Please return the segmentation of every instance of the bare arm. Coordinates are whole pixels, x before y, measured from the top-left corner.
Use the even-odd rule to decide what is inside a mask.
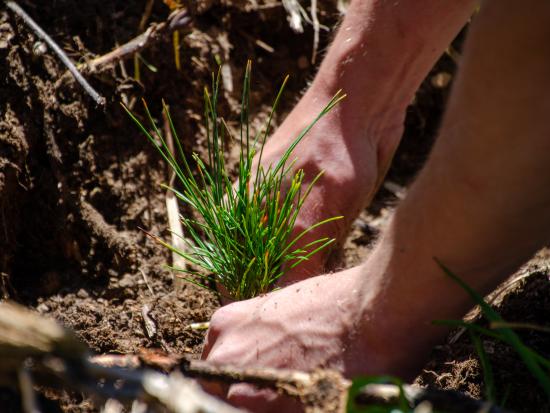
[[[471,304],[466,295],[445,277],[432,259],[436,257],[478,291],[487,293],[546,243],[550,237],[550,127],[548,120],[550,109],[549,81],[550,65],[549,27],[550,5],[546,2],[534,1],[519,3],[508,0],[486,2],[469,34],[463,59],[437,143],[427,164],[396,213],[381,242],[367,264],[370,272],[391,275],[380,281],[385,291],[380,297],[380,306],[387,309],[386,318],[407,332],[421,324],[427,342],[439,339],[438,332],[427,324],[434,318],[455,318],[461,316]]]
[[[319,236],[331,236],[342,242],[351,224],[361,210],[367,206],[386,172],[402,133],[406,107],[411,102],[418,87],[432,66],[464,24],[473,9],[474,0],[446,1],[432,0],[410,1],[354,0],[351,5],[324,60],[311,86],[266,146],[263,164],[277,161],[289,144],[308,123],[312,121],[338,89],[343,89],[349,96],[317,125],[296,149],[294,155],[298,160],[296,167],[305,169],[306,179],[312,179],[321,169],[326,172],[311,194],[298,219],[296,231],[300,232],[317,221],[338,215],[344,215],[345,219],[319,228],[317,233],[303,240],[303,246]],[[318,255],[286,279],[294,281],[321,273],[326,256]]]

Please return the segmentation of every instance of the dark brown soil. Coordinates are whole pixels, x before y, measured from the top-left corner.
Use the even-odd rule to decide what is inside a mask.
[[[538,326],[547,326],[550,313],[550,273],[548,267],[550,253],[547,249],[543,249],[513,277],[503,285],[500,292],[488,298],[494,300],[495,307],[507,322],[526,323]],[[541,412],[550,412],[550,402],[533,376],[511,347],[490,338],[482,337],[482,342],[494,375],[497,403],[513,411],[522,412],[534,411]],[[434,385],[442,388],[462,391],[474,397],[481,398],[485,395],[485,388],[478,358],[468,333],[460,330],[452,332],[448,343],[434,349],[432,359],[417,380],[420,385]],[[549,333],[526,328],[516,330],[524,344],[545,357],[550,358]],[[486,319],[475,317],[480,325],[487,327]]]
[[[282,78],[288,73],[292,76],[276,123],[288,112],[316,70],[309,62],[312,45],[312,29],[308,25],[304,34],[295,34],[288,26],[284,9],[274,0],[253,2],[222,0],[183,1],[192,13],[191,23],[181,31],[181,71],[175,68],[171,38],[164,39],[142,52],[142,57],[152,68],[140,63],[140,81],[135,80],[132,58],[87,78],[107,100],[107,110],[98,109],[52,53],[40,54],[36,37],[10,12],[0,9],[0,222],[0,294],[52,316],[76,331],[79,337],[98,353],[136,353],[145,348],[159,348],[168,353],[199,355],[204,332],[188,328],[191,323],[208,320],[219,304],[215,295],[186,283],[176,291],[171,273],[162,267],[171,256],[141,232],[140,228],[167,237],[165,192],[159,185],[168,181],[168,171],[161,159],[120,108],[119,101],[129,103],[138,114],[142,112],[137,102],[144,97],[157,117],[162,98],[168,103],[187,152],[203,153],[202,89],[210,80],[211,72],[221,60],[231,69],[234,90],[224,92],[221,111],[231,125],[238,119],[239,91],[245,60],[254,60],[253,97],[256,118],[264,117]],[[389,212],[425,159],[437,129],[456,63],[446,54],[426,79],[408,112],[405,136],[387,180],[371,208],[356,221],[346,247],[344,267],[363,260]],[[48,4],[21,0],[21,4],[76,62],[83,62],[108,52],[139,33],[146,2],[128,2],[59,0]],[[465,391],[476,397],[484,396],[479,364],[465,334],[459,341],[436,349],[432,360],[419,380],[423,383]],[[500,395],[508,394],[506,405],[521,411],[550,411],[548,401],[510,349],[489,341]],[[539,259],[540,273],[519,286],[500,304],[506,319],[548,325],[550,307],[547,258]],[[79,395],[46,393],[47,411],[95,411],[90,402]],[[319,20],[333,29],[339,17],[334,1],[320,1]],[[528,344],[548,356],[549,336],[529,330],[522,335]],[[19,402],[13,392],[0,392],[2,411],[19,412]],[[156,1],[147,24],[165,21],[170,12],[167,5]],[[321,31],[320,51],[326,47],[331,32]],[[147,332],[144,317],[153,321],[157,331]]]

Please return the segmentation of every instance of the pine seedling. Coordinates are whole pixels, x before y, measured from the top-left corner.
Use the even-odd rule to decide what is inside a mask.
[[[218,116],[217,109],[219,99],[220,75],[213,75],[211,92],[204,88],[205,113],[204,118],[207,137],[208,160],[202,160],[197,154],[193,154],[194,166],[188,161],[176,133],[166,105],[162,105],[178,150],[179,162],[168,146],[145,104],[145,109],[154,132],[150,133],[129,110],[125,109],[147,137],[155,146],[174,172],[179,182],[178,187],[165,187],[174,193],[180,201],[189,206],[197,213],[198,219],[181,216],[181,220],[186,236],[183,240],[188,247],[185,252],[156,237],[155,239],[194,266],[202,268],[201,272],[188,269],[172,268],[188,281],[207,288],[207,279],[213,279],[223,286],[232,299],[243,300],[268,292],[285,271],[295,267],[335,241],[326,237],[318,239],[298,248],[297,244],[307,233],[324,224],[342,218],[338,217],[329,218],[315,224],[292,238],[292,230],[298,214],[311,190],[322,174],[316,175],[306,187],[302,185],[305,175],[303,170],[293,171],[294,161],[289,160],[293,150],[318,120],[332,109],[345,96],[339,91],[328,103],[318,116],[300,134],[292,143],[277,163],[266,168],[260,162],[273,117],[288,77],[284,81],[276,97],[265,126],[255,137],[251,137],[249,125],[249,103],[251,62],[246,66],[242,96],[240,126],[240,152],[236,184],[231,181],[224,154],[230,133],[224,120]],[[253,158],[257,153],[260,161],[253,167]]]

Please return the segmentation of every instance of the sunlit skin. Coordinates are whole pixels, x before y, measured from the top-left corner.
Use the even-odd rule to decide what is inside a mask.
[[[361,0],[353,2],[312,84],[300,101],[267,143],[262,160],[263,164],[275,163],[293,140],[317,115],[340,88],[348,96],[319,122],[292,154],[297,160],[296,167],[305,169],[307,181],[313,179],[321,170],[325,173],[310,195],[295,227],[298,232],[321,220],[335,216],[346,217],[324,227],[302,240],[302,246],[322,235],[337,239],[337,245],[344,240],[351,224],[361,210],[368,205],[387,170],[402,134],[406,107],[412,101],[415,92],[431,67],[463,25],[473,10],[473,1],[442,2],[435,0],[423,1],[424,6],[420,9],[417,2],[409,1],[396,4],[383,1]],[[281,283],[285,284],[323,273],[330,250],[326,250],[286,275]]]
[[[305,279],[273,293],[220,308],[213,317],[202,357],[214,363],[283,367],[310,370],[317,367],[333,367],[350,377],[360,374],[395,374],[407,379],[417,373],[432,346],[444,338],[446,330],[430,325],[433,319],[458,318],[472,305],[467,296],[444,275],[432,258],[437,257],[476,290],[486,294],[548,241],[550,230],[550,105],[550,42],[550,3],[543,1],[486,0],[470,29],[459,70],[438,137],[430,158],[392,217],[372,253],[362,265],[338,273],[304,278],[323,271],[323,256],[312,262],[305,272],[291,274],[287,282]],[[328,171],[301,218],[303,226],[326,215],[346,214],[347,224],[333,227],[331,235],[343,237],[350,221],[367,204],[385,172],[401,133],[404,109],[422,78],[472,11],[472,2],[405,1],[397,2],[355,0],[313,84],[273,138],[265,159],[276,159],[289,136],[308,122],[336,89],[345,88],[350,98],[328,117],[295,151],[306,173],[324,169]],[[295,411],[299,407],[270,393],[241,385],[232,387],[227,394],[229,401],[254,411]],[[355,33],[348,43],[346,32]]]

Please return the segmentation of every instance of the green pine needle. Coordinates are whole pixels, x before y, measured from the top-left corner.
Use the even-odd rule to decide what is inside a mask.
[[[174,172],[179,182],[179,189],[168,187],[180,201],[188,205],[198,213],[199,220],[181,217],[181,221],[187,236],[188,252],[182,251],[150,234],[157,241],[196,267],[201,267],[208,276],[194,271],[174,269],[183,273],[182,277],[205,288],[207,279],[211,277],[225,288],[231,298],[238,300],[247,299],[269,291],[286,269],[293,268],[333,242],[333,238],[321,238],[300,248],[295,248],[296,243],[311,230],[342,217],[332,217],[317,223],[291,239],[291,233],[300,210],[314,185],[321,176],[316,176],[306,188],[301,187],[305,176],[303,170],[291,171],[294,162],[289,161],[292,151],[320,118],[326,114],[346,96],[339,91],[309,126],[305,128],[289,147],[277,164],[266,169],[259,162],[254,172],[252,164],[258,148],[260,161],[273,116],[279,102],[288,77],[284,81],[276,97],[264,130],[254,138],[250,137],[249,118],[249,105],[251,61],[246,66],[241,106],[240,153],[236,185],[231,181],[224,157],[226,139],[230,133],[223,119],[218,116],[217,109],[219,97],[220,75],[212,76],[211,92],[205,87],[204,94],[205,109],[204,117],[207,134],[208,158],[205,163],[197,154],[193,154],[195,166],[193,171],[187,160],[166,106],[163,102],[163,110],[169,122],[174,139],[177,144],[178,154],[172,153],[145,103],[144,107],[153,130],[152,134],[125,106],[124,108],[155,147]],[[189,275],[198,276],[201,281],[188,277]]]

